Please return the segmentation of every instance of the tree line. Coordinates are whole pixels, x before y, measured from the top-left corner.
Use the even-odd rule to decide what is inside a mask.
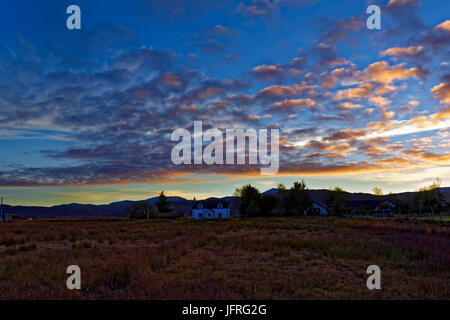
[[[279,184],[277,189],[278,189],[276,194],[264,194],[262,195],[258,189],[250,184],[246,185],[241,188],[237,188],[234,195],[240,197],[239,212],[242,217],[255,217],[260,216],[264,217],[273,216],[300,216],[306,213],[313,214],[313,203],[306,185],[303,180],[300,182],[294,182],[293,186],[288,191],[283,184]]]
[[[306,182],[303,180],[299,182],[294,182],[289,190],[283,184],[279,184],[275,194],[263,194],[255,187],[250,184],[245,185],[240,188],[236,188],[234,195],[240,198],[238,210],[242,217],[280,217],[284,216],[288,217],[310,215],[315,215],[313,204]],[[405,214],[409,212],[414,214],[419,212],[437,214],[449,208],[449,204],[445,200],[440,190],[441,180],[437,177],[434,182],[428,186],[418,190],[410,196],[402,200],[389,195],[384,195],[382,190],[378,187],[372,188],[373,194],[377,197],[381,204],[383,200],[388,200],[395,204],[395,211]],[[155,208],[147,201],[136,202],[126,210],[128,216],[133,219],[143,219],[157,217],[159,213],[172,213],[168,200],[163,190],[159,195]],[[328,214],[334,216],[341,216],[352,213],[348,205],[347,200],[349,193],[339,187],[334,187],[326,191],[325,202],[326,209]],[[369,208],[360,208],[360,211],[369,212]]]
[[[156,209],[147,201],[140,201],[133,204],[126,210],[126,214],[132,219],[148,219],[153,217],[157,217],[159,213],[169,213],[173,212],[165,195],[163,190],[159,195],[159,197],[155,204],[156,204]]]
[[[441,184],[442,182],[440,178],[436,178],[435,181],[428,186],[418,189],[412,196],[408,197],[406,201],[399,202],[399,209],[403,212],[422,212],[434,214],[450,209],[450,203],[446,203],[444,197],[440,191]]]
[[[313,201],[310,196],[306,183],[302,180],[301,182],[294,182],[291,188],[287,189],[283,184],[279,184],[275,194],[261,194],[259,190],[250,184],[245,185],[241,188],[237,188],[234,195],[240,198],[239,212],[242,217],[301,216],[306,215],[315,215],[313,205]],[[418,190],[410,197],[402,200],[390,195],[384,195],[382,189],[377,187],[372,189],[373,193],[377,198],[379,202],[379,208],[387,208],[381,204],[386,200],[391,201],[396,207],[395,211],[405,214],[412,211],[426,212],[437,214],[449,208],[450,204],[446,203],[441,191],[440,193],[441,180],[438,177],[434,182],[428,186]],[[339,187],[335,187],[325,191],[325,204],[328,215],[337,216],[343,216],[351,213],[352,211],[347,202],[349,193]],[[371,208],[357,208],[369,213]]]
[[[282,183],[278,185],[276,194],[261,194],[259,190],[250,184],[246,185],[241,188],[237,188],[234,195],[240,198],[239,212],[242,217],[266,217],[277,216],[281,217],[308,216],[317,214],[314,210],[313,202],[306,184],[303,179],[301,182],[294,182],[291,188],[287,189]],[[328,215],[341,216],[348,212],[346,200],[346,191],[339,187],[336,187],[327,191],[325,204]]]

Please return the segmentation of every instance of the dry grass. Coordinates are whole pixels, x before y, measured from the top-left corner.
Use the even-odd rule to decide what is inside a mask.
[[[116,219],[102,220],[51,220],[17,221],[0,225],[0,299],[344,299],[410,299],[415,298],[438,299],[450,299],[450,237],[448,229],[441,231],[432,225],[412,229],[411,223],[368,219],[351,219],[339,220],[331,218],[284,219],[270,218],[249,220],[233,219],[227,221],[172,221],[168,220],[134,221]],[[373,264],[380,265],[382,272],[382,290],[370,291],[366,288],[366,267]],[[65,284],[67,278],[66,267],[72,264],[79,265],[82,271],[82,290],[69,291]]]

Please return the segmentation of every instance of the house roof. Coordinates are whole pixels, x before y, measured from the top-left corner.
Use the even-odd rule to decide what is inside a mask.
[[[230,203],[229,199],[207,199],[205,200],[194,201],[191,209],[198,209],[198,205],[200,204],[204,207],[201,209],[214,209],[219,208],[219,204],[223,205],[222,206],[222,208],[228,208],[230,204]]]
[[[324,194],[320,194],[316,192],[312,193],[310,193],[311,198],[313,202],[320,206],[324,208],[327,208],[326,203],[324,196]]]
[[[327,208],[326,205],[318,201],[313,201],[313,203],[317,206],[321,207],[321,208],[325,209]]]

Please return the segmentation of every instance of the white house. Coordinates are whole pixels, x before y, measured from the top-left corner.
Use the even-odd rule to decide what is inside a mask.
[[[229,200],[219,199],[206,199],[208,200],[196,201],[193,202],[192,211],[192,219],[230,219],[230,204]]]
[[[317,202],[313,202],[313,210],[315,214],[326,215],[327,213],[326,206],[321,204]]]

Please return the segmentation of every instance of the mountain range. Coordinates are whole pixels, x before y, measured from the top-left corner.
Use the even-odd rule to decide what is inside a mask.
[[[3,214],[12,214],[21,217],[48,218],[96,217],[127,217],[126,210],[134,203],[139,201],[125,200],[102,205],[84,204],[73,203],[48,207],[38,206],[14,206],[3,204]],[[167,197],[170,206],[174,212],[179,212],[185,215],[190,215],[193,201],[180,197],[174,196],[172,197]],[[328,190],[322,189],[317,190],[309,190],[312,200],[322,205],[326,202],[326,195]],[[376,195],[365,193],[347,193],[347,200],[372,200],[376,199]],[[407,201],[413,198],[416,192],[406,192],[387,195],[383,197],[393,197],[399,200]],[[238,209],[239,198],[234,197],[219,198],[225,200],[229,199],[231,203],[231,210],[232,214],[236,214]],[[450,203],[450,187],[439,188],[446,201]],[[147,201],[155,208],[158,196],[141,201]],[[279,189],[273,188],[261,193],[264,194],[276,194]]]

